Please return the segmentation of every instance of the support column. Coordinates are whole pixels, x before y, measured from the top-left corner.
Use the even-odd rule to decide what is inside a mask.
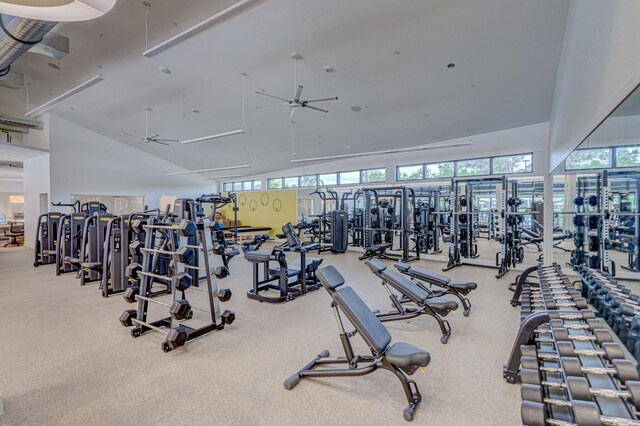
[[[547,173],[544,178],[544,211],[543,218],[544,216],[543,227],[544,225],[543,236],[544,242],[543,246],[544,264],[549,265],[553,263],[553,243],[554,245],[553,236],[553,175]]]

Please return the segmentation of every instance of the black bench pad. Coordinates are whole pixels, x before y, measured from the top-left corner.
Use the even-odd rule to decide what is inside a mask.
[[[425,367],[430,363],[430,353],[404,342],[399,342],[392,345],[385,354],[387,361],[393,365],[400,368]]]

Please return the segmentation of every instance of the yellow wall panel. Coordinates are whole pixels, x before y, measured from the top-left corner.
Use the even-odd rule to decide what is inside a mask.
[[[296,190],[280,190],[278,191],[270,191],[240,192],[236,194],[238,203],[238,218],[240,225],[255,226],[263,226],[270,227],[273,229],[269,232],[272,237],[282,232],[282,226],[289,222],[297,224],[297,194]],[[223,216],[227,219],[233,220],[234,216],[232,210],[232,206],[225,206],[220,211]]]

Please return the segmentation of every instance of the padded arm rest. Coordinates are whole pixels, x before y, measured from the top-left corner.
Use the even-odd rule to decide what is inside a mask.
[[[245,259],[246,259],[252,262],[268,262],[272,257],[270,252],[264,251],[254,251],[250,252],[246,252],[244,255]]]
[[[419,268],[412,268],[408,273],[419,279],[438,285],[445,286],[450,284],[451,280],[448,276],[430,271],[425,269]]]
[[[408,273],[412,266],[410,264],[402,262],[399,262],[394,265],[396,269],[403,273]]]

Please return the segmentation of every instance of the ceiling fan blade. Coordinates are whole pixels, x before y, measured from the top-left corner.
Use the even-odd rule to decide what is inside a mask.
[[[303,88],[303,86],[302,85],[298,85],[297,91],[294,98],[294,102],[298,103],[300,100],[301,95]]]
[[[180,142],[180,140],[176,139],[159,139],[155,138],[151,141],[156,142]]]
[[[279,104],[274,104],[268,105],[258,106],[255,108],[262,108],[277,107],[290,105],[287,103],[281,103]]]
[[[304,107],[310,109],[322,112],[327,113],[330,111],[326,110],[312,106],[305,105]]]
[[[338,100],[338,97],[332,97],[330,98],[326,98],[310,100],[303,101],[304,105],[305,104],[317,102],[321,102],[328,101]]]
[[[296,108],[292,106],[290,109],[290,112],[289,117],[293,117],[295,113],[296,109]]]
[[[287,99],[282,98],[272,95],[263,92],[259,92],[257,91],[254,93],[269,97],[273,98],[289,103],[289,100]]]
[[[126,136],[135,138],[139,139],[141,137],[139,136],[123,132],[121,132],[122,137],[123,136]]]
[[[159,135],[160,137],[160,135],[156,133],[157,134],[155,134],[152,136],[145,137],[148,139],[156,139]]]
[[[151,142],[162,145],[167,146],[169,146],[169,144],[162,142],[158,140],[151,140],[153,141],[149,141]]]

